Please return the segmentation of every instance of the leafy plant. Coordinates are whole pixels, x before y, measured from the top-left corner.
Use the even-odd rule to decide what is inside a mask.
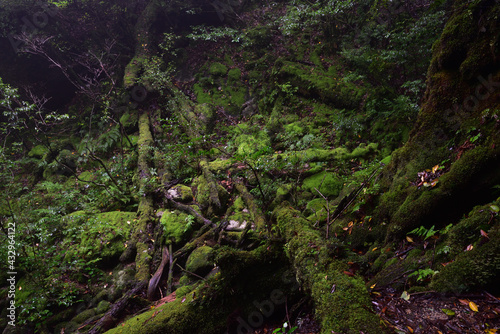
[[[276,329],[271,333],[276,334],[293,334],[299,328],[296,326],[289,328],[287,327],[289,326],[288,322],[285,322],[281,328],[278,328]]]
[[[417,281],[422,281],[431,276],[432,276],[439,272],[429,268],[425,268],[427,269],[421,269],[417,270],[409,275],[408,277],[418,276],[417,277]]]

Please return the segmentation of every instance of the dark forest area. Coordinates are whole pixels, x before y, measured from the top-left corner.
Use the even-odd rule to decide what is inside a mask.
[[[496,0],[169,0],[0,0],[0,330],[4,333],[211,333],[305,334],[498,333],[500,326],[500,1]]]

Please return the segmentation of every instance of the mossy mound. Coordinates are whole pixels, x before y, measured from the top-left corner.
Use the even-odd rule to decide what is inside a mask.
[[[211,247],[207,246],[202,246],[195,249],[190,255],[186,263],[186,270],[199,276],[203,276],[207,274],[214,266],[214,251]]]
[[[39,159],[42,159],[48,152],[49,151],[47,147],[42,145],[36,145],[29,151],[28,156],[31,157]]]
[[[168,193],[171,195],[174,200],[186,203],[193,201],[194,198],[192,190],[190,187],[183,185],[177,185],[168,190]]]
[[[264,150],[270,146],[270,139],[268,135],[265,131],[259,131],[256,135],[244,134],[239,135],[235,140],[235,144],[237,147],[236,153],[241,156],[245,157],[253,154],[259,151]]]
[[[129,238],[137,216],[136,212],[122,212],[118,211],[102,213],[93,215],[81,211],[77,211],[63,218],[66,236],[63,242],[63,248],[67,249],[65,257],[67,261],[78,258],[95,259],[100,258],[105,262],[118,258],[125,250],[127,246],[126,242]]]
[[[210,66],[209,73],[214,76],[221,76],[221,77],[226,75],[228,71],[228,68],[223,64],[219,63],[215,62],[217,63],[214,63]]]
[[[323,196],[333,198],[338,196],[343,186],[343,181],[339,177],[334,174],[323,171],[323,172],[313,175],[307,178],[303,181],[302,189],[310,192],[318,196],[318,190]]]
[[[342,75],[335,66],[331,66],[327,71],[323,71],[320,67],[310,67],[303,64],[286,61],[282,61],[278,60],[275,66],[280,68],[278,74],[283,82],[288,82],[295,87],[299,87],[298,93],[307,96],[318,97],[323,101],[328,101],[334,103],[337,107],[353,108],[357,108],[361,102],[366,93],[366,89],[349,82],[342,80]]]
[[[498,278],[500,274],[500,229],[497,225],[495,228],[489,231],[488,238],[479,241],[471,251],[463,252],[456,257],[454,261],[443,268],[434,276],[432,281],[429,286],[431,289],[442,292],[451,292],[458,293],[473,290],[481,287],[490,289],[496,293],[499,291],[498,282]]]
[[[193,230],[194,217],[186,214],[182,212],[176,210],[174,211],[167,211],[163,212],[160,222],[163,228],[163,234],[166,243],[173,243],[178,244],[187,239]]]

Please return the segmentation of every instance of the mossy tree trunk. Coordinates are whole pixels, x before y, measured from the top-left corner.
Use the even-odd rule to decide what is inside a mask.
[[[278,228],[287,241],[285,248],[287,254],[295,270],[298,281],[311,295],[315,306],[316,315],[322,326],[322,333],[348,333],[357,334],[361,332],[374,334],[383,332],[379,325],[379,319],[376,314],[371,311],[371,299],[363,278],[359,276],[351,276],[347,274],[349,268],[346,251],[337,247],[335,243],[328,242],[320,232],[312,228],[311,223],[304,219],[299,211],[292,208],[288,203],[284,202],[281,206],[275,209],[273,213],[276,218]]]

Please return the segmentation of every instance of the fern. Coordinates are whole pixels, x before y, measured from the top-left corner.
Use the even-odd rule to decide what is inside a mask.
[[[116,126],[112,128],[112,129],[105,133],[100,136],[98,140],[98,146],[97,150],[101,152],[106,152],[113,148],[116,143],[120,140],[121,136],[120,130],[118,126]]]

